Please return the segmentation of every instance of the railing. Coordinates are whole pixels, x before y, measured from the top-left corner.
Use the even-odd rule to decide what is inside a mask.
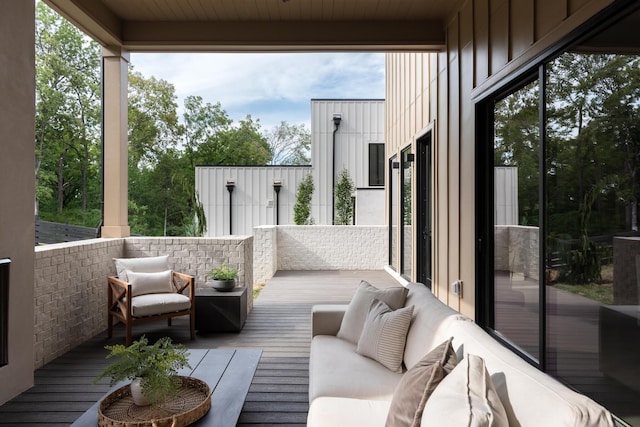
[[[43,221],[36,219],[35,222],[35,231],[36,245],[41,244],[49,244],[73,241],[90,239],[99,237],[99,229],[66,224]]]

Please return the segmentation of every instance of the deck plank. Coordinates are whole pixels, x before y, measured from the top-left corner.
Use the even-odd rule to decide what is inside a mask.
[[[192,349],[221,348],[241,348],[262,349],[262,356],[246,398],[238,425],[251,427],[284,426],[290,427],[305,426],[308,408],[308,369],[311,332],[310,315],[312,305],[322,303],[348,303],[361,280],[366,280],[379,288],[397,284],[385,271],[310,271],[306,272],[286,271],[279,272],[266,284],[255,304],[242,331],[238,333],[198,333],[194,342],[189,339],[187,319],[174,319],[173,326],[168,327],[165,322],[155,322],[134,327],[134,340],[144,334],[152,342],[161,337],[168,336]],[[106,339],[106,332],[91,339],[36,371],[34,375],[35,386],[0,407],[0,425],[57,427],[70,425],[110,389],[107,379],[93,384],[94,378],[107,366],[105,346],[124,342],[124,330],[116,325],[113,339]]]

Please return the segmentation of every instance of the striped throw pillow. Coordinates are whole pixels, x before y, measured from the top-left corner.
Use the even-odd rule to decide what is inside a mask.
[[[372,303],[361,335],[356,348],[357,353],[375,360],[394,372],[402,373],[402,364],[407,333],[411,322],[414,307],[410,306],[393,310],[384,302],[374,299]]]

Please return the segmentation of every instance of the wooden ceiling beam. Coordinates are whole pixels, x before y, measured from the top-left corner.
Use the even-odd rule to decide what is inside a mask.
[[[445,45],[445,34],[442,22],[436,21],[273,21],[199,22],[124,22],[123,27],[123,43],[126,49],[133,51],[168,51],[183,50],[206,51],[369,51],[440,51]]]

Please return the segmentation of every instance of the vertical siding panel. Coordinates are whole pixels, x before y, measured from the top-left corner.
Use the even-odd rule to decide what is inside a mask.
[[[567,16],[567,8],[568,10],[567,0],[537,0],[535,6],[535,26],[534,41],[540,40],[541,36],[547,34],[561,23]]]
[[[489,4],[489,0],[474,0],[473,14],[474,34],[474,45],[475,49],[474,54],[475,73],[474,82],[474,88],[479,83],[487,79],[489,75]]]
[[[571,15],[575,13],[581,9],[581,8],[587,6],[590,2],[591,4],[592,0],[568,0],[568,4],[569,8],[568,9],[569,15]]]
[[[438,288],[438,297],[446,303],[448,291],[448,271],[449,259],[448,255],[449,249],[447,241],[449,233],[449,209],[448,175],[449,139],[448,135],[449,123],[449,99],[448,62],[448,54],[444,52],[438,54],[437,105],[437,143],[438,151],[436,160],[439,166],[437,172],[438,180],[435,197],[436,208],[439,220],[434,231],[437,242],[437,247],[435,252],[437,269],[436,283]]]
[[[534,41],[534,20],[535,12],[533,0],[512,0],[512,4],[510,8],[510,50],[511,52],[510,59],[517,58],[530,48]]]
[[[489,0],[490,4],[489,28],[490,46],[490,74],[494,74],[507,64],[509,51],[509,10],[507,0]]]

